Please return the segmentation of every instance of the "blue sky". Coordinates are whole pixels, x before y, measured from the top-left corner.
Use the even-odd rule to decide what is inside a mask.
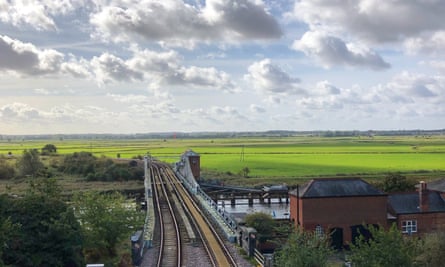
[[[388,1],[366,0],[303,0],[299,1],[277,0],[141,0],[30,0],[26,1],[0,0],[0,134],[91,133],[133,133],[177,131],[349,130],[439,129],[445,126],[445,2],[438,0],[392,0]]]

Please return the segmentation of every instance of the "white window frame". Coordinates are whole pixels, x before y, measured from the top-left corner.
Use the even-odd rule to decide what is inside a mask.
[[[316,225],[315,230],[315,235],[319,237],[323,236],[324,233],[323,228],[321,225]]]
[[[406,233],[408,234],[413,233],[417,233],[417,220],[406,220],[402,221],[402,233]]]

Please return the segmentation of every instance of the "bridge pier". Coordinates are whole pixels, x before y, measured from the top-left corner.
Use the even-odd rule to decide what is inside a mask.
[[[253,201],[254,203],[253,198],[253,197],[251,193],[249,193],[248,196],[248,203],[249,207],[252,207],[253,205]]]

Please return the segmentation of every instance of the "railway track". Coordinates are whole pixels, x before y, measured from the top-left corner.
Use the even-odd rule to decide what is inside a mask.
[[[162,227],[160,241],[161,239],[157,266],[180,266],[187,260],[181,259],[181,249],[183,245],[180,239],[184,239],[185,235],[180,233],[181,224],[185,224],[172,215],[169,220],[168,213],[173,214],[181,209],[185,212],[193,227],[194,232],[196,232],[197,240],[207,258],[201,258],[200,261],[206,262],[205,266],[238,266],[225,244],[223,240],[199,207],[168,165],[163,163],[154,162],[151,167],[151,172],[153,181],[154,193],[158,209],[160,227]],[[173,237],[161,236],[167,232],[175,232],[177,241],[172,241]],[[180,251],[173,249],[175,242]],[[178,203],[171,203],[171,199],[174,199]],[[174,260],[174,253],[178,259]]]
[[[159,168],[152,168],[153,190],[158,213],[160,232],[160,248],[156,266],[160,267],[163,266],[175,266],[179,267],[182,266],[181,250],[182,246],[178,220],[177,220],[175,212],[173,208],[173,204],[171,203],[169,194],[161,174]]]

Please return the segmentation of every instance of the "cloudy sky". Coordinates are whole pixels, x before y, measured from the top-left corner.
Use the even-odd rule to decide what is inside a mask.
[[[300,0],[0,0],[0,134],[83,133],[134,133],[180,131],[347,130],[392,129],[442,129],[445,125],[445,0]]]

